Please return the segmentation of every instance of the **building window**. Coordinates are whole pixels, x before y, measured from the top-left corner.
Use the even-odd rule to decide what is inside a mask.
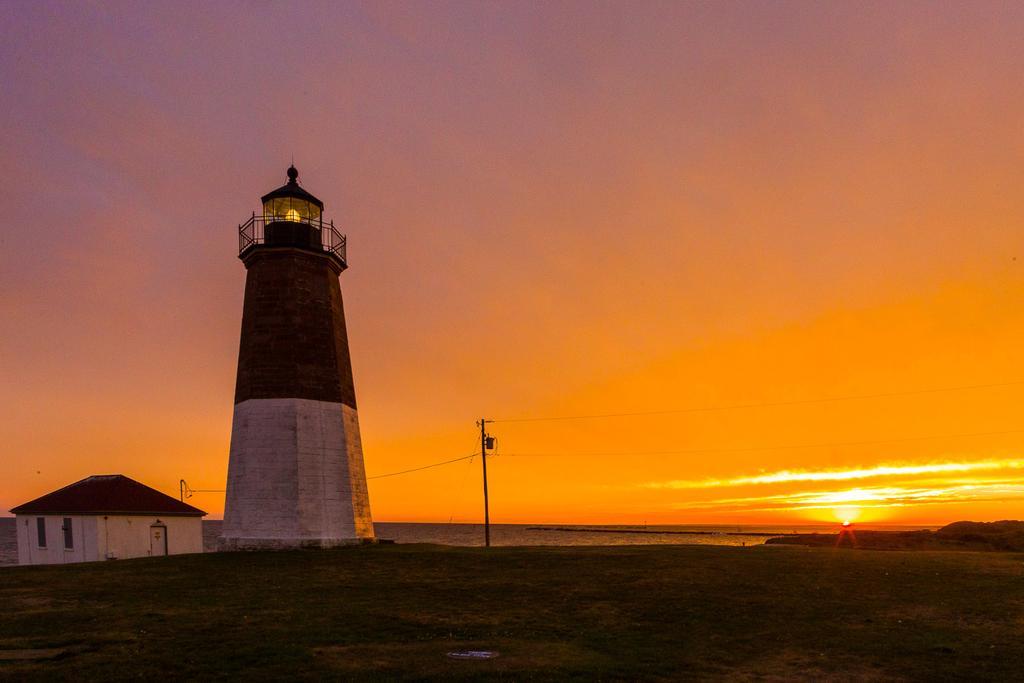
[[[37,517],[37,525],[38,545],[41,549],[46,547],[46,533],[45,518],[41,517]]]
[[[64,518],[62,528],[64,536],[64,549],[73,549],[72,518]]]

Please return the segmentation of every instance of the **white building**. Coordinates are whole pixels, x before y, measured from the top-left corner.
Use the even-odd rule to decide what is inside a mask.
[[[205,512],[122,475],[94,475],[12,509],[16,517],[19,564],[55,564],[203,552],[202,519]]]

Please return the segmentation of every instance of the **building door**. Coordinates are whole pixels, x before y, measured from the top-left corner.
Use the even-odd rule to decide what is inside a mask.
[[[168,554],[167,531],[166,526],[158,523],[150,526],[151,556],[164,556]]]

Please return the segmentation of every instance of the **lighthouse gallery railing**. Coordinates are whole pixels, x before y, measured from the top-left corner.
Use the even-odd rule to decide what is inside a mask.
[[[272,223],[295,222],[311,226],[319,236],[320,246],[322,250],[339,258],[343,264],[347,264],[346,236],[336,229],[332,221],[326,223],[320,219],[314,219],[302,218],[297,221],[288,221],[280,216],[258,214],[254,213],[247,221],[239,226],[239,256],[254,246],[266,243],[266,226]]]

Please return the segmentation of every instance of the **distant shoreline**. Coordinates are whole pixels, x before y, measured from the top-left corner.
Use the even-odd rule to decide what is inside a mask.
[[[678,535],[743,536],[770,537],[795,536],[802,535],[797,532],[743,532],[709,531],[662,530],[648,529],[623,529],[564,527],[531,526],[526,529],[532,531],[550,531],[576,533],[642,534],[663,534]]]
[[[983,523],[966,521],[952,523],[935,531],[925,530],[905,532],[848,529],[838,533],[803,533],[769,538],[765,545],[799,545],[811,547],[843,547],[866,550],[954,550],[1008,552],[1024,552],[1024,521],[1005,520],[996,522]]]

